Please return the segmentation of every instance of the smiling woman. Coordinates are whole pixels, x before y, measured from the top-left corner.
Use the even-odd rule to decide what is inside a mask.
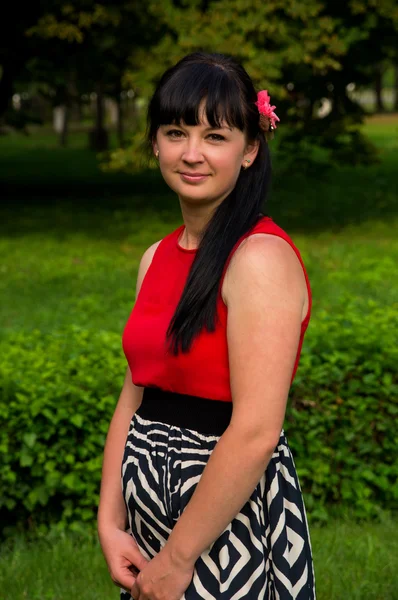
[[[163,176],[166,182],[178,195],[182,204],[182,211],[185,203],[191,204],[195,198],[202,203],[206,200],[211,202],[215,207],[229,195],[235,186],[240,171],[243,155],[250,163],[255,157],[258,150],[258,140],[254,140],[249,144],[243,132],[236,128],[229,127],[223,119],[218,126],[211,126],[206,116],[206,102],[204,98],[199,107],[199,124],[193,125],[183,124],[179,126],[161,125],[153,142],[154,150],[159,159],[159,165]],[[183,183],[196,185],[200,183],[200,188],[194,190]]]
[[[270,162],[266,134],[278,121],[266,90],[256,95],[252,81],[241,65],[225,55],[197,53],[187,56],[163,75],[148,107],[148,145],[158,159],[161,173],[180,203],[184,224],[150,247],[142,256],[137,283],[137,300],[124,329],[122,341],[128,364],[125,382],[109,430],[105,449],[98,522],[101,543],[113,581],[121,587],[121,600],[233,600],[315,600],[315,582],[311,546],[303,497],[290,448],[283,427],[288,392],[298,367],[302,344],[311,314],[311,288],[301,255],[289,235],[264,213],[270,178]]]

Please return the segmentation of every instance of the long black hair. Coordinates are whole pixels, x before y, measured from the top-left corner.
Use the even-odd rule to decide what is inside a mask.
[[[217,299],[223,270],[229,254],[238,240],[256,224],[261,213],[265,213],[266,198],[269,187],[271,172],[269,150],[264,134],[259,126],[259,113],[255,104],[257,97],[252,81],[244,68],[230,56],[197,52],[185,57],[165,72],[160,80],[148,107],[148,124],[147,139],[151,147],[160,125],[184,123],[191,126],[200,124],[200,105],[204,99],[207,120],[212,127],[219,127],[222,121],[244,132],[248,141],[259,140],[259,148],[257,156],[250,168],[241,170],[234,189],[217,207],[204,230],[182,294],[168,328],[167,334],[172,352],[177,355],[179,351],[188,352],[194,339],[204,327],[210,332],[215,330],[217,311]]]

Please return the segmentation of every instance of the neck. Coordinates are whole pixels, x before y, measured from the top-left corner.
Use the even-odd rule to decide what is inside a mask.
[[[179,198],[182,216],[185,227],[179,243],[186,249],[194,249],[198,247],[202,237],[205,228],[212,217],[217,207],[224,199],[226,195],[221,198],[219,198],[211,204],[209,203],[195,206],[195,205],[191,203],[187,204],[181,196]]]
[[[203,214],[203,211],[194,213],[182,210],[182,215],[185,228],[179,241],[180,245],[187,249],[195,249],[199,247],[203,232],[210,218],[210,214]]]

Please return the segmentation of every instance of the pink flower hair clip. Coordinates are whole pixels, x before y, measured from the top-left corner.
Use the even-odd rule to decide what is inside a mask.
[[[259,121],[259,125],[266,135],[267,139],[273,137],[273,132],[277,127],[276,122],[280,120],[274,111],[277,106],[271,106],[270,101],[270,97],[266,89],[258,92],[257,96],[257,100],[255,104],[258,108],[260,115]]]

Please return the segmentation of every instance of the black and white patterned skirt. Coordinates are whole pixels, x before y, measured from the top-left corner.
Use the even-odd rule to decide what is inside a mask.
[[[293,458],[283,428],[278,444],[265,471],[246,504],[217,539],[196,561],[192,581],[180,600],[316,600],[315,581],[310,537],[303,498]],[[153,558],[165,544],[171,531],[190,499],[214,448],[230,420],[232,404],[147,387],[144,391],[143,401],[131,420],[122,463],[122,487],[129,520],[128,533],[133,536],[146,560]],[[131,600],[131,595],[122,589],[120,600]]]

